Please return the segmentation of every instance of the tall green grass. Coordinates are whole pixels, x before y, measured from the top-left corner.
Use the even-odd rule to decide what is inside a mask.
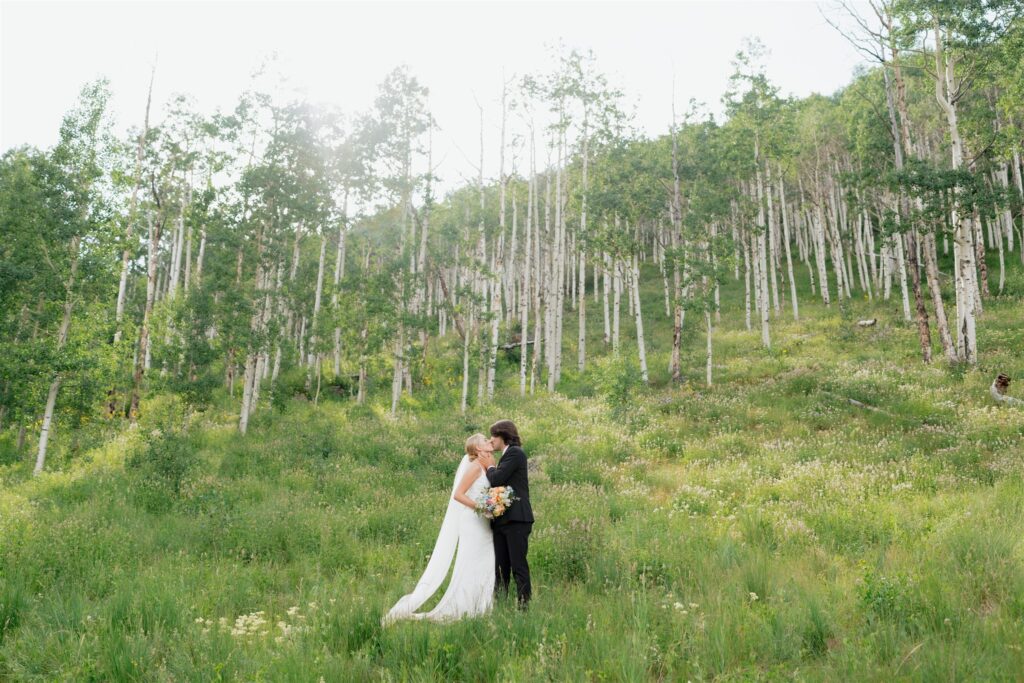
[[[56,442],[52,470],[32,479],[29,462],[7,455],[0,473],[0,679],[37,681],[232,680],[260,681],[409,680],[1014,680],[1024,669],[1024,460],[1024,412],[990,404],[986,389],[997,371],[1019,376],[1024,365],[1024,284],[1017,270],[1010,272],[1007,298],[988,300],[981,328],[982,363],[978,370],[951,370],[917,361],[915,329],[902,322],[898,302],[851,301],[845,316],[805,300],[799,324],[784,315],[773,322],[773,350],[764,350],[736,312],[727,310],[716,334],[716,386],[703,386],[703,330],[686,323],[684,355],[688,382],[672,387],[667,372],[669,329],[655,277],[643,294],[653,386],[638,386],[631,342],[617,361],[598,353],[585,373],[568,370],[562,392],[519,399],[512,360],[501,364],[502,387],[495,402],[460,416],[451,404],[455,355],[434,361],[430,384],[393,419],[380,401],[361,408],[329,394],[316,407],[301,397],[286,397],[256,415],[245,438],[234,430],[235,401],[218,392],[209,411],[188,417],[175,396],[150,396],[137,429],[95,428],[90,448],[75,455]],[[518,422],[535,467],[530,484],[537,522],[530,549],[535,598],[526,614],[500,603],[491,616],[443,626],[413,622],[381,628],[379,617],[420,575],[431,550],[464,437],[502,416]],[[850,320],[878,316],[878,327],[861,330]],[[588,348],[603,349],[596,324]],[[883,412],[865,410],[847,401],[854,398]]]

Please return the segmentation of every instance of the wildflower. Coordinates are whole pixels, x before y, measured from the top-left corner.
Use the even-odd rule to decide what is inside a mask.
[[[750,601],[753,602],[758,601],[759,597],[756,592],[751,591],[749,594]]]

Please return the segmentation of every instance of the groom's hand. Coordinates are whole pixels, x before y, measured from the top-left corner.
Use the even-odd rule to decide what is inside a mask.
[[[495,461],[492,454],[486,452],[481,454],[478,458],[480,465],[486,470],[491,467],[495,466]]]

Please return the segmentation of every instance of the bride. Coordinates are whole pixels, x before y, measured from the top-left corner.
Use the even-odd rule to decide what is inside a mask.
[[[477,461],[479,454],[493,450],[488,439],[482,434],[474,434],[467,440],[465,447],[466,453],[457,470],[452,493],[432,554],[425,570],[412,592],[402,597],[383,618],[384,625],[400,619],[427,619],[433,621],[445,621],[487,613],[491,607],[495,580],[492,532],[488,520],[476,514],[475,498],[490,486],[483,469]],[[447,575],[454,554],[455,561],[449,585],[437,605],[430,611],[423,613],[417,611],[438,589]]]

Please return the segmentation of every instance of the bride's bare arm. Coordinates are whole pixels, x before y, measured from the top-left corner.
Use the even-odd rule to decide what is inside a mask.
[[[472,466],[464,475],[453,495],[453,499],[473,510],[476,510],[476,503],[466,495],[466,493],[475,480],[480,476],[481,472],[478,466]]]

